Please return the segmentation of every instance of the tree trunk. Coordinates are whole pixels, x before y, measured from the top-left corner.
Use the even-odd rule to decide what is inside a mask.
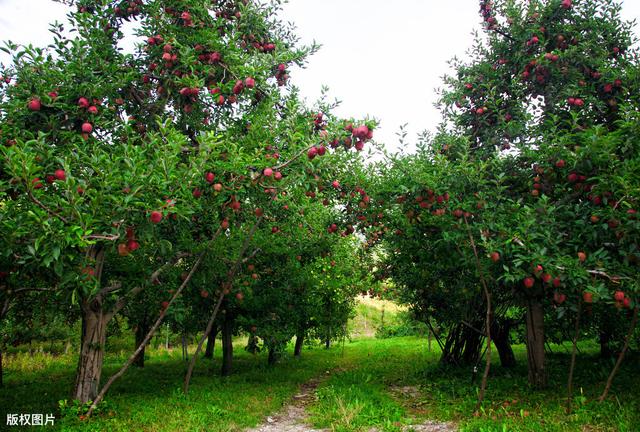
[[[529,383],[536,388],[542,388],[546,387],[547,380],[544,362],[545,362],[544,337],[544,313],[542,305],[538,299],[530,299],[527,305],[526,322],[528,371]]]
[[[612,351],[610,346],[611,334],[606,330],[601,330],[599,335],[600,347],[600,357],[608,359],[612,357]]]
[[[304,340],[304,331],[299,331],[296,336],[296,340],[294,350],[294,356],[296,357],[300,357],[301,355],[301,351],[303,346]]]
[[[274,347],[269,347],[268,354],[268,365],[271,366],[275,365],[277,361],[277,355]]]
[[[2,362],[3,360],[2,356],[2,352],[0,349],[0,387],[3,387],[3,366]]]
[[[492,328],[492,340],[498,352],[502,368],[511,368],[516,366],[516,360],[510,341],[510,324],[496,320]]]
[[[183,331],[181,338],[182,352],[182,356],[184,361],[188,361],[188,349],[187,336]]]
[[[232,371],[233,347],[232,343],[233,329],[233,321],[229,319],[225,318],[222,324],[221,332],[222,344],[222,361],[221,376],[229,376]]]
[[[85,403],[89,401],[93,401],[97,395],[101,376],[104,353],[104,348],[106,337],[106,330],[110,315],[104,313],[100,310],[96,311],[89,308],[86,302],[82,308],[82,327],[81,350],[77,368],[75,385],[73,395],[73,399]]]
[[[215,343],[217,331],[217,328],[214,327],[211,331],[208,337],[205,351],[204,358],[211,359],[213,358]]]
[[[134,349],[137,349],[141,345],[145,338],[149,330],[149,326],[143,325],[139,325],[136,327],[135,338],[135,345]],[[133,363],[134,366],[142,368],[144,367],[145,355],[145,347],[143,346],[142,350],[135,359]]]
[[[325,341],[325,349],[329,349],[330,347],[331,340],[328,337]]]
[[[442,364],[455,365],[475,365],[479,360],[482,344],[483,334],[475,330],[464,324],[458,324],[449,330],[440,361]],[[476,328],[482,327],[482,323],[473,323]]]

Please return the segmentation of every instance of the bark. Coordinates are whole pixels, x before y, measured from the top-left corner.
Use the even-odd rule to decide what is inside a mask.
[[[568,381],[567,388],[568,395],[567,400],[567,414],[571,414],[572,410],[573,384],[573,379],[575,367],[576,358],[577,350],[577,341],[579,336],[580,326],[580,322],[582,307],[582,301],[579,299],[576,319],[574,337],[572,343],[572,351]]]
[[[544,334],[544,312],[541,302],[537,299],[529,299],[527,306],[526,321],[528,373],[529,383],[536,388],[542,388],[546,387],[547,381],[545,366]]]
[[[218,328],[214,327],[209,334],[207,339],[207,343],[205,351],[204,358],[211,359],[213,358],[215,343],[217,333],[217,329]]]
[[[278,356],[276,352],[274,347],[269,347],[268,354],[268,365],[271,366],[275,365],[277,361]]]
[[[144,367],[145,355],[145,348],[146,344],[141,343],[144,341],[145,337],[149,330],[149,325],[139,325],[136,327],[135,338],[135,349],[142,345],[142,349],[136,357],[133,363],[134,366],[142,368]]]
[[[181,338],[182,353],[182,357],[184,361],[188,361],[188,352],[187,337],[185,333],[182,333]]]
[[[81,350],[79,358],[73,395],[73,399],[84,403],[94,400],[98,393],[104,356],[104,348],[106,337],[106,331],[107,325],[110,315],[104,313],[101,309],[95,310],[90,308],[85,304],[82,308],[82,327]]]
[[[484,335],[464,324],[460,323],[451,328],[447,336],[442,354],[440,360],[441,364],[456,365],[467,365],[476,364],[479,359],[482,346],[482,339]],[[478,327],[482,327],[482,323],[474,323]]]
[[[233,348],[232,340],[233,332],[233,322],[231,319],[225,318],[222,324],[221,332],[222,346],[222,359],[221,376],[229,376],[232,372]]]
[[[299,331],[296,336],[296,340],[294,350],[294,356],[296,357],[300,357],[301,355],[301,351],[303,346],[304,340],[304,331]]]
[[[619,355],[615,365],[609,376],[604,390],[602,394],[599,398],[599,402],[603,402],[606,398],[611,387],[616,374],[620,367],[624,358],[626,351],[628,350],[629,344],[635,330],[638,320],[638,316],[640,307],[636,306],[634,309],[632,321],[631,325],[627,334],[625,338],[625,342],[622,350]]]
[[[611,334],[607,329],[601,329],[599,336],[600,344],[600,358],[610,358],[612,355],[612,351],[610,346]]]
[[[325,341],[325,349],[329,349],[330,347],[331,341],[328,337]]]
[[[502,368],[511,368],[516,366],[516,359],[510,341],[510,323],[503,321],[495,320],[492,329],[492,340],[498,352]]]

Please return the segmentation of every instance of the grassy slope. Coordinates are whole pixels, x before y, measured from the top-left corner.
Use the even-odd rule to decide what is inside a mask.
[[[194,376],[190,394],[184,397],[180,390],[185,366],[180,357],[180,350],[151,349],[147,366],[142,370],[133,368],[113,387],[108,396],[108,409],[98,418],[85,423],[73,418],[56,420],[56,427],[46,430],[85,431],[236,431],[260,423],[266,415],[275,412],[293,395],[300,384],[331,369],[339,369],[318,389],[319,401],[310,410],[314,424],[319,427],[332,427],[336,432],[367,430],[371,425],[387,431],[395,431],[411,417],[455,421],[465,431],[640,431],[640,373],[637,356],[626,361],[614,386],[610,400],[602,404],[590,402],[602,388],[611,365],[587,353],[579,358],[576,374],[576,412],[570,416],[565,415],[563,409],[568,354],[549,356],[550,383],[558,383],[545,392],[532,392],[527,385],[524,347],[515,347],[520,367],[507,372],[498,366],[493,369],[483,415],[473,418],[478,378],[472,386],[472,368],[442,369],[437,365],[439,351],[427,351],[426,341],[415,338],[398,338],[382,340],[363,338],[346,344],[343,353],[341,344],[328,351],[318,348],[303,351],[303,359],[294,359],[289,355],[273,368],[267,368],[265,354],[253,356],[244,351],[242,341],[237,342],[234,376],[224,379],[217,376],[220,360],[217,346],[215,361],[201,360]],[[58,418],[57,401],[67,398],[73,379],[76,359],[71,356],[28,355],[22,354],[5,362],[6,385],[0,392],[0,431],[5,425],[6,413],[55,413]],[[389,386],[416,386],[421,394],[408,400],[395,399],[389,391]],[[124,360],[124,356],[107,355],[103,377],[110,376]],[[376,305],[364,305],[369,314],[369,323],[375,323]],[[355,329],[364,329],[359,323],[353,323]]]

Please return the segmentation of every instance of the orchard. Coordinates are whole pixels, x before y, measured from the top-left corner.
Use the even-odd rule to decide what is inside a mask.
[[[420,135],[412,151],[397,143],[376,140],[380,122],[356,111],[343,118],[339,102],[307,101],[290,79],[319,47],[303,44],[282,17],[281,2],[242,0],[67,0],[67,22],[53,24],[46,47],[5,43],[11,62],[0,69],[0,403],[3,426],[24,426],[19,414],[52,413],[50,425],[66,430],[249,430],[289,430],[281,411],[300,413],[292,421],[327,430],[359,431],[378,430],[496,430],[638,430],[639,370],[640,249],[640,69],[635,28],[621,18],[621,5],[613,0],[480,0],[481,27],[465,60],[455,59],[437,94],[441,120],[435,133]],[[341,69],[376,67],[373,59],[354,54]],[[121,45],[134,42],[131,53]]]

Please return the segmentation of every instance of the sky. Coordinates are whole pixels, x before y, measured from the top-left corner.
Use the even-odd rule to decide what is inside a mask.
[[[329,96],[343,101],[335,113],[340,116],[360,118],[368,116],[381,122],[374,139],[393,148],[401,125],[407,124],[408,140],[412,140],[420,130],[434,130],[440,120],[440,115],[433,105],[436,100],[436,88],[440,86],[442,76],[449,72],[447,61],[454,57],[464,58],[472,42],[472,31],[480,29],[478,0],[323,0],[291,0],[283,6],[282,19],[294,23],[302,43],[319,42],[322,46],[321,50],[310,58],[306,68],[291,70],[292,82],[311,103],[320,97],[322,85],[329,87]],[[50,42],[49,23],[55,20],[65,22],[66,7],[49,0],[0,0],[0,40],[11,40],[17,43],[41,46]],[[640,21],[640,0],[623,0],[622,18]],[[0,55],[0,61],[7,62],[7,57]],[[635,33],[640,35],[640,29],[636,26]]]

